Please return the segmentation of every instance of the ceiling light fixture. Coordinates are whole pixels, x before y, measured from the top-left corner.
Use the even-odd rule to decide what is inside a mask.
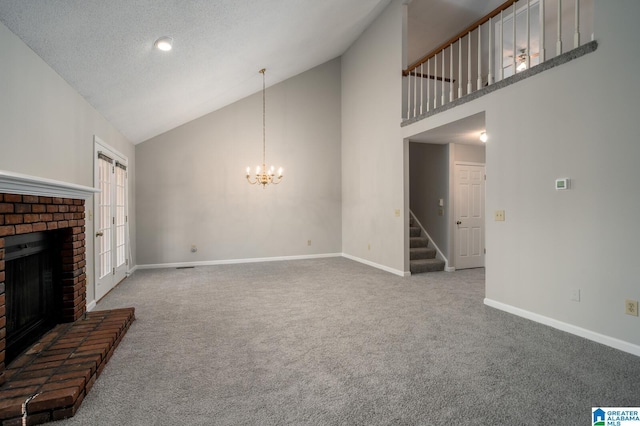
[[[162,51],[170,51],[172,48],[173,39],[172,38],[167,36],[162,36],[164,37],[161,37],[155,41],[154,46],[158,49]]]
[[[479,139],[484,143],[486,143],[488,139],[488,137],[486,133],[486,131],[484,131],[480,133]]]
[[[265,81],[265,75],[266,69],[262,69],[258,72],[263,75],[263,88],[262,92],[263,96],[263,156],[262,167],[258,166],[257,165],[254,179],[251,178],[251,171],[250,167],[247,167],[246,172],[246,179],[251,184],[261,184],[265,189],[267,184],[279,184],[283,177],[283,171],[282,167],[279,168],[277,176],[276,176],[274,167],[272,165],[269,170],[266,167],[266,159],[265,155],[266,151],[266,128],[265,124],[266,118],[266,111],[265,94],[266,90]]]

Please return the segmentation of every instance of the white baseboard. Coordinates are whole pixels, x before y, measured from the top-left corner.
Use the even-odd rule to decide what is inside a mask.
[[[86,305],[86,311],[89,312],[96,308],[96,301],[94,300],[90,302]]]
[[[126,275],[129,276],[133,275],[138,268],[138,265],[136,265],[134,266],[128,270]]]
[[[549,326],[584,338],[640,357],[640,346],[615,338],[598,333],[570,324],[528,311],[490,299],[484,298],[484,304],[491,307]]]
[[[211,266],[233,264],[253,263],[279,261],[315,259],[321,258],[340,257],[341,253],[330,253],[326,254],[306,255],[259,258],[236,259],[207,261],[185,262],[158,264],[136,265],[134,269],[156,269],[169,268],[186,267],[207,266]]]
[[[259,258],[235,259],[210,261],[184,262],[157,264],[136,265],[130,272],[130,274],[139,269],[141,270],[186,267],[207,266],[211,266],[232,264],[255,263],[276,261],[299,260],[303,260],[323,258],[342,257],[380,269],[402,277],[410,276],[410,272],[405,272],[350,255],[343,253],[326,253],[328,254],[305,255]]]
[[[364,259],[353,256],[348,254],[342,253],[342,257],[377,268],[396,275],[403,277],[407,277],[412,274],[408,271],[402,271],[369,261]]]
[[[445,267],[445,271],[448,272],[454,272],[456,271],[455,267]]]

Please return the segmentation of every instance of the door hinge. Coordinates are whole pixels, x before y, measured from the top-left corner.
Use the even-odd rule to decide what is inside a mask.
[[[486,173],[484,176],[484,180],[486,181]]]
[[[129,265],[129,261],[127,258],[125,261],[126,266],[127,265]]]
[[[125,222],[128,222],[128,216],[125,216]]]
[[[484,254],[486,254],[486,247],[484,250]]]
[[[115,217],[112,217],[112,224],[115,224]]]
[[[116,270],[114,267],[112,270],[112,274],[115,275],[116,271]]]

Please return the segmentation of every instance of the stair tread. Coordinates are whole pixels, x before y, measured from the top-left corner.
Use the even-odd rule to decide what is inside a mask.
[[[421,229],[418,227],[410,227],[410,237],[417,237],[421,236]]]
[[[411,273],[423,273],[428,272],[443,271],[445,266],[445,261],[438,259],[419,259],[415,260],[410,260],[410,269]]]
[[[425,247],[427,247],[429,242],[428,238],[424,237],[410,237],[410,248]]]
[[[443,260],[434,258],[432,259],[419,259],[411,260],[411,264],[440,264],[444,265],[445,263]]]
[[[427,247],[415,247],[410,249],[410,259],[412,260],[427,259],[431,259],[435,258],[436,254],[435,248]]]

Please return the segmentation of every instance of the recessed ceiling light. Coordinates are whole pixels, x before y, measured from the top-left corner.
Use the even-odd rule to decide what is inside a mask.
[[[161,37],[155,41],[154,46],[158,49],[162,51],[170,51],[172,48],[173,39],[172,38],[167,36],[162,36],[164,37]]]

